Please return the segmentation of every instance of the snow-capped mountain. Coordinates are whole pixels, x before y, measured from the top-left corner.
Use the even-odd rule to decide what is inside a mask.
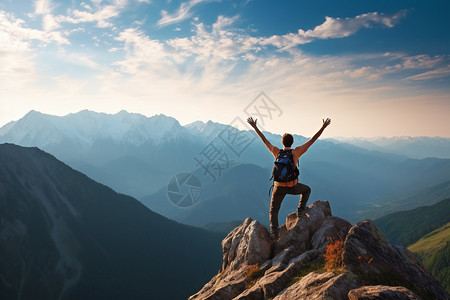
[[[115,114],[96,113],[92,111],[84,110],[77,113],[69,114],[65,116],[56,116],[45,114],[35,111],[31,111],[18,121],[11,122],[0,128],[0,143],[5,142],[25,146],[34,146],[49,152],[76,169],[80,170],[91,177],[124,193],[130,194],[136,197],[149,194],[167,183],[173,175],[184,170],[193,169],[194,161],[178,154],[182,151],[190,158],[199,152],[204,145],[190,130],[180,125],[176,119],[163,115],[148,117],[140,114],[121,111]]]
[[[185,126],[193,135],[205,137],[215,137],[228,128],[228,125],[226,125],[209,120],[205,123],[201,121],[196,121]]]
[[[109,140],[119,143],[124,143],[137,146],[149,141],[156,143],[160,143],[170,139],[181,133],[186,134],[187,132],[179,123],[176,119],[162,115],[157,115],[150,117],[135,113],[129,113],[124,110],[112,115],[84,110],[79,112],[60,117],[41,113],[36,111],[31,111],[18,121],[11,122],[1,128],[0,135],[2,139],[15,143],[28,146],[38,146],[42,147],[63,142],[66,138],[82,145],[91,145],[99,140]]]

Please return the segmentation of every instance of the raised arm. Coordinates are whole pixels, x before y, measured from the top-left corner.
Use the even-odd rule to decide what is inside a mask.
[[[253,120],[252,116],[247,119],[247,121],[254,129],[258,136],[259,136],[266,146],[271,153],[274,153],[273,149],[274,151],[275,146],[272,145],[258,128],[256,123],[257,121],[257,119]]]
[[[323,124],[320,130],[309,140],[305,143],[306,147],[307,148],[308,148],[318,139],[325,129],[331,122],[331,119],[327,118],[328,119],[323,120]]]

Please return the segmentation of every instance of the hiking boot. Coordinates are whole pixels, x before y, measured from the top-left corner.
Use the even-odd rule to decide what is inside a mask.
[[[270,238],[274,241],[278,240],[279,239],[278,228],[271,228],[270,231]]]
[[[297,213],[297,217],[299,218],[305,214],[309,209],[305,207],[300,207],[299,209],[298,207]]]

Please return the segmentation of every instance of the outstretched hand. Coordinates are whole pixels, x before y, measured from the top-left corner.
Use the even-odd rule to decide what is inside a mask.
[[[323,128],[325,128],[331,123],[331,119],[327,118],[328,119],[323,119]]]
[[[256,128],[257,119],[253,120],[252,116],[251,118],[250,116],[247,120],[248,123],[254,128]]]

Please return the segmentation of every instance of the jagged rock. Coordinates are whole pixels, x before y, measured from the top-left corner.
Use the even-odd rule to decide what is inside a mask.
[[[307,300],[324,299],[346,299],[349,291],[356,286],[356,282],[346,274],[335,275],[334,273],[330,272],[320,274],[318,273],[312,272],[298,281],[274,298],[274,300],[309,299]]]
[[[296,255],[300,254],[308,249],[310,239],[331,215],[331,209],[329,203],[326,201],[316,201],[308,207],[308,211],[300,218],[298,218],[296,213],[289,214],[286,220],[286,224],[280,227],[280,238],[278,242],[275,246],[275,252],[276,254],[293,245],[295,245]]]
[[[330,241],[344,240],[349,230],[352,226],[351,223],[343,219],[337,217],[331,216],[322,225],[314,234],[311,239],[311,244],[314,249],[320,249],[323,251]]]
[[[233,299],[234,300],[264,300],[264,293],[262,287],[257,284],[252,287],[248,289]]]
[[[228,234],[226,238],[222,241],[223,255],[223,264],[222,269],[224,270],[228,267],[233,270],[240,268],[245,261],[248,265],[259,264],[268,259],[270,255],[272,242],[271,241],[267,229],[257,221],[250,218],[247,218],[243,223]]]
[[[258,284],[263,288],[264,294],[268,297],[272,297],[276,296],[279,292],[286,288],[293,277],[297,276],[302,270],[302,269],[307,267],[317,259],[320,253],[316,250],[310,250],[293,259],[289,264],[287,268],[281,271],[267,274],[259,280]]]
[[[233,270],[227,273],[222,272],[218,274],[197,293],[189,298],[189,300],[199,299],[210,300],[232,299],[242,293],[246,288],[249,281],[248,280],[245,275],[245,266],[239,270]]]
[[[223,240],[223,266],[221,271],[195,295],[191,296],[190,300],[209,299],[261,300],[270,298],[279,299],[348,299],[349,295],[359,295],[358,287],[370,285],[398,285],[406,287],[424,299],[449,299],[448,294],[422,265],[414,257],[408,250],[391,246],[370,221],[361,222],[354,226],[345,220],[332,216],[329,203],[325,201],[316,201],[308,207],[307,213],[299,218],[294,214],[289,215],[284,226],[280,226],[280,240],[274,243],[270,239],[267,229],[254,220],[247,219]],[[334,266],[344,266],[331,272],[324,273],[324,254],[331,239],[344,241],[341,249],[337,243],[333,248],[336,253],[343,251],[342,255],[330,256]],[[365,287],[366,295],[373,291],[376,296],[375,287]],[[410,295],[400,288],[394,288],[390,292],[403,292],[403,295]],[[298,276],[302,279],[292,284]],[[249,274],[250,269],[256,272]]]
[[[347,269],[357,276],[360,282],[365,285],[373,285],[377,284],[390,285],[399,285],[404,286],[426,299],[448,299],[449,296],[427,269],[421,263],[416,260],[414,256],[409,250],[391,245],[379,231],[371,221],[363,221],[351,228],[344,243],[343,263]]]
[[[246,271],[250,265],[259,265],[270,258],[272,242],[270,239],[267,229],[257,221],[247,218],[243,223],[228,234],[226,238],[222,241],[223,255],[223,262],[222,271],[218,274],[196,294],[188,299],[231,299],[242,293],[246,288],[249,282]]]
[[[408,289],[404,287],[394,287],[388,286],[379,285],[375,286],[365,286],[355,289],[351,290],[348,294],[349,300],[420,300],[422,299]]]
[[[271,261],[271,263],[272,267],[266,272],[269,273],[279,271],[284,269],[289,261],[294,257],[296,252],[297,252],[294,246],[290,246],[289,248],[285,249],[277,254]]]

